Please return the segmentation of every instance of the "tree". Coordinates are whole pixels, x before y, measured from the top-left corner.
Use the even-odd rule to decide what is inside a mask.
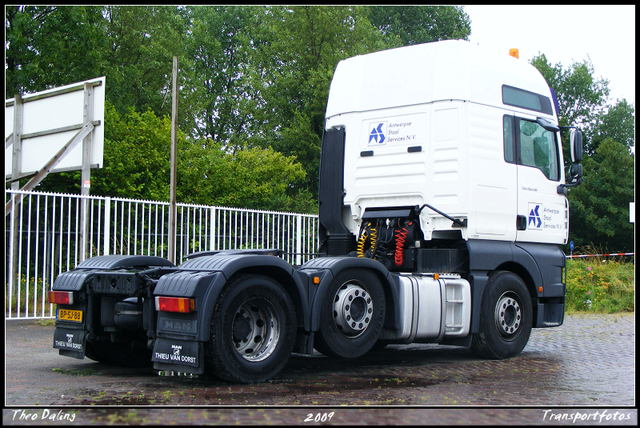
[[[600,143],[595,153],[583,160],[584,180],[580,186],[573,188],[570,192],[570,207],[571,211],[570,230],[576,245],[592,245],[614,252],[628,252],[634,250],[634,229],[633,224],[629,222],[629,202],[634,201],[634,156],[630,155],[628,148],[625,144],[607,138]]]
[[[187,77],[185,94],[185,103],[181,104],[181,111],[192,124],[188,132],[195,138],[236,148],[245,144],[247,134],[255,131],[251,125],[253,121],[253,111],[257,108],[255,91],[248,83],[251,47],[262,7],[228,6],[216,6],[214,7],[191,7],[188,11],[191,21],[191,28],[186,47],[186,64],[182,68]]]
[[[371,23],[383,34],[390,45],[403,46],[450,39],[460,39],[467,40],[471,32],[470,19],[461,6],[368,6],[368,17]]]
[[[634,106],[629,104],[624,98],[622,101],[618,101],[614,106],[597,116],[593,127],[587,130],[587,137],[590,142],[589,146],[594,152],[603,140],[609,138],[626,145],[631,150],[635,145],[635,119],[634,115],[635,111]]]
[[[594,72],[593,66],[589,61],[575,62],[566,69],[559,63],[552,65],[547,62],[546,55],[542,54],[531,59],[531,64],[535,66],[543,76],[550,87],[555,90],[559,105],[559,121],[561,126],[576,126],[586,129],[593,127],[596,119],[604,110],[609,92],[608,81],[602,78],[597,79],[593,76]],[[594,150],[590,145],[590,141],[585,141],[585,151],[592,154]],[[568,159],[568,147],[565,147],[565,159]]]
[[[106,61],[104,54],[108,46],[103,34],[105,30],[101,7],[93,6],[6,6],[6,42],[5,46],[6,76],[6,97],[10,98],[17,94],[30,93],[102,76]]]
[[[6,32],[6,95],[11,98],[17,93],[29,93],[103,76],[107,77],[107,98],[121,114],[131,107],[138,111],[145,111],[148,107],[162,115],[170,113],[171,103],[165,101],[170,92],[172,57],[182,55],[187,25],[186,17],[182,9],[171,6],[10,6],[7,9]]]
[[[123,114],[130,108],[140,112],[150,109],[160,116],[171,115],[171,85],[173,56],[183,57],[186,34],[188,30],[188,17],[184,9],[173,6],[104,6],[103,15],[105,22],[104,39],[108,44],[108,49],[103,53],[106,63],[103,73],[107,78],[107,98],[114,106],[119,113]]]

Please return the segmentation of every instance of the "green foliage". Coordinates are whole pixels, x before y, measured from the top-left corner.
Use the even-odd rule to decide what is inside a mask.
[[[76,6],[72,7],[54,6],[7,6],[6,11],[6,97],[11,98],[17,93],[29,93],[102,76],[106,61],[103,54],[108,48],[104,23],[101,13],[103,7],[93,6]]]
[[[142,112],[150,110],[160,116],[171,115],[171,83],[173,60],[174,56],[182,57],[184,53],[185,38],[188,30],[188,17],[183,9],[173,6],[104,6],[102,14],[106,31],[99,37],[108,43],[108,49],[99,53],[105,63],[101,74],[106,76],[107,99],[113,104],[119,113],[124,114],[129,109]],[[73,61],[76,67],[83,65],[80,57]]]
[[[541,73],[551,88],[555,90],[558,98],[559,106],[559,115],[560,124],[564,126],[590,126],[597,115],[602,111],[609,93],[608,81],[604,79],[595,79],[593,66],[589,61],[575,62],[565,69],[561,63],[553,65],[549,64],[545,55],[541,54],[531,60],[531,64],[535,66]]]
[[[186,144],[181,150],[178,175],[177,197],[182,202],[244,208],[289,211],[307,210],[311,208],[306,201],[289,197],[296,183],[304,179],[305,173],[301,165],[291,157],[286,157],[272,149],[250,148],[239,150],[235,152],[227,152],[219,145],[212,144],[205,146]]]
[[[460,6],[369,6],[368,11],[368,17],[372,24],[383,34],[390,44],[397,44],[397,46],[403,46],[450,39],[460,39],[467,40],[471,32],[470,19]]]
[[[572,259],[567,261],[567,282],[566,309],[568,313],[575,312],[609,313],[622,312],[633,312],[635,308],[634,264],[614,259],[593,258],[591,259]]]
[[[570,222],[571,239],[579,246],[593,244],[607,248],[615,252],[626,252],[633,251],[634,245],[634,226],[629,220],[629,202],[634,201],[634,156],[630,155],[627,146],[611,139],[607,139],[601,143],[593,156],[583,159],[584,179],[581,185],[572,189],[569,194],[571,215]]]
[[[191,129],[184,129],[195,138],[207,139],[230,146],[243,145],[247,132],[252,132],[253,114],[259,94],[248,84],[251,52],[251,44],[256,42],[257,21],[262,7],[222,6],[190,8],[191,30],[186,45],[186,57],[180,71],[187,77],[185,82],[190,88],[181,104],[181,112],[184,119],[197,125]],[[183,120],[184,125],[190,123]]]
[[[586,139],[590,142],[587,148],[589,154],[593,154],[597,149],[602,141],[608,138],[626,145],[630,149],[635,146],[635,108],[623,99],[610,108],[604,113],[597,116],[593,127],[585,131]]]
[[[123,115],[119,114],[111,104],[107,103],[104,121],[110,125],[106,127],[105,135],[104,168],[92,171],[92,194],[106,196],[165,201],[169,199],[171,127],[169,118],[159,119],[150,109],[142,114],[131,109]],[[180,133],[179,140],[184,141],[184,135]]]

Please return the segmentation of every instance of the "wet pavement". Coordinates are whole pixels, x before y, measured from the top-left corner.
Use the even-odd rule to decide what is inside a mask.
[[[485,360],[474,357],[468,349],[435,345],[393,345],[356,360],[337,360],[318,355],[311,356],[293,355],[281,373],[271,381],[254,385],[242,385],[176,376],[160,376],[152,370],[127,369],[59,356],[51,346],[54,327],[23,321],[6,321],[6,384],[3,424],[169,424],[229,424],[315,425],[320,424],[383,425],[471,424],[475,425],[552,424],[607,424],[638,425],[635,405],[635,314],[567,316],[564,325],[558,328],[533,330],[529,343],[521,355],[509,360]]]

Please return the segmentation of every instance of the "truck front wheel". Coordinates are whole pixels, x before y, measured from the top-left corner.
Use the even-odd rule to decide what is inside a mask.
[[[315,340],[316,349],[326,355],[344,358],[355,358],[363,355],[374,346],[382,329],[385,315],[385,297],[383,288],[380,281],[374,273],[367,271],[349,269],[339,273],[332,281],[322,303],[320,318],[320,327]]]
[[[471,349],[475,354],[484,358],[501,359],[512,357],[518,354],[523,350],[527,343],[531,332],[533,315],[531,299],[525,284],[520,277],[510,272],[502,271],[491,276],[487,283],[482,301],[480,320],[480,330],[478,334],[473,335]]]
[[[245,383],[263,382],[275,376],[286,363],[293,348],[296,335],[296,318],[295,309],[290,297],[280,284],[271,278],[260,275],[243,275],[233,280],[225,286],[216,302],[211,325],[211,338],[205,347],[206,371],[218,378],[229,381]]]

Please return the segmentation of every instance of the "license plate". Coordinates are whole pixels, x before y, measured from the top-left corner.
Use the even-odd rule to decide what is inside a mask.
[[[80,322],[82,322],[83,312],[80,310],[78,310],[58,309],[58,312],[57,319],[62,320]]]

